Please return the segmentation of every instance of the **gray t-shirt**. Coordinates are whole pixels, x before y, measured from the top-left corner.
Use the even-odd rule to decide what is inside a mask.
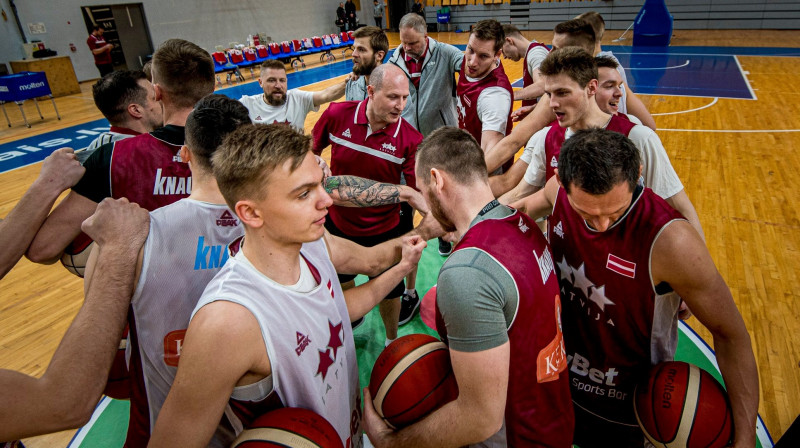
[[[437,304],[446,325],[449,346],[455,350],[465,352],[475,352],[487,350],[499,346],[508,341],[508,328],[513,320],[518,302],[518,295],[514,281],[510,273],[492,257],[487,253],[475,248],[467,248],[453,252],[443,266],[439,274],[437,285]],[[473,220],[470,227],[485,219],[501,219],[514,213],[509,207],[499,206]]]

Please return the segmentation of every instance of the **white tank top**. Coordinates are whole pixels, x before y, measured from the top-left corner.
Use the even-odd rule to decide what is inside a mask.
[[[320,240],[302,245],[301,254],[320,281],[310,292],[301,293],[271,280],[255,268],[240,251],[209,284],[198,303],[194,313],[206,304],[220,300],[230,301],[244,306],[255,316],[261,329],[271,366],[272,389],[244,386],[236,389],[232,396],[239,406],[247,406],[244,400],[256,406],[274,391],[283,406],[308,408],[322,416],[336,428],[345,447],[362,447],[362,441],[359,380],[354,341],[344,296],[324,241]]]
[[[243,234],[243,229],[235,215],[226,206],[197,201],[192,199],[183,199],[177,202],[151,212],[150,232],[144,247],[142,269],[132,302],[150,417],[150,428],[153,428],[174,379],[181,345],[193,311],[206,286],[228,260],[227,244]],[[211,446],[227,446],[232,436],[229,432],[226,436],[216,434]]]

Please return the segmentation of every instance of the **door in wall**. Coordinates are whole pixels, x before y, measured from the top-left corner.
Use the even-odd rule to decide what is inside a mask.
[[[389,15],[389,21],[388,25],[391,30],[395,31],[399,30],[399,23],[401,19],[404,15],[410,11],[410,9],[407,0],[388,0],[388,5],[387,7]]]
[[[94,25],[98,24],[104,27],[104,39],[115,46],[111,52],[112,61],[116,70],[130,69],[134,70],[141,69],[149,56],[154,51],[142,4],[106,5],[84,6],[82,10],[87,30],[90,34]]]

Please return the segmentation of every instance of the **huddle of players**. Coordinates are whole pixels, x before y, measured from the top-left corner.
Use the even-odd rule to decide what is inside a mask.
[[[367,222],[380,237],[400,225],[396,203],[404,198],[397,175],[421,191],[442,231],[455,232],[462,238],[438,276],[437,325],[449,346],[460,393],[458,399],[408,428],[393,432],[378,418],[365,392],[363,424],[374,446],[570,446],[641,446],[643,442],[630,406],[633,384],[652,364],[672,357],[675,351],[677,310],[682,299],[712,332],[734,411],[736,446],[753,446],[758,387],[754,360],[744,324],[698,233],[669,199],[683,192],[663,150],[641,126],[623,123],[605,111],[619,105],[620,81],[614,78],[605,107],[594,102],[599,83],[595,60],[583,50],[560,48],[526,71],[548,97],[522,120],[534,121],[550,111],[558,121],[546,130],[544,146],[528,144],[529,168],[543,155],[559,163],[542,190],[518,200],[512,208],[501,205],[487,170],[489,155],[509,137],[513,94],[498,59],[503,45],[515,43],[494,21],[481,21],[473,28],[465,55],[426,36],[414,23],[401,27],[401,44],[387,64],[369,72],[365,100],[331,105],[312,132],[314,142],[287,126],[248,124],[254,112],[213,92],[213,65],[207,53],[187,41],[165,41],[153,59],[153,99],[161,103],[165,127],[100,147],[85,163],[86,172],[68,196],[44,222],[27,251],[30,259],[52,261],[82,228],[97,242],[86,278],[86,302],[40,381],[0,371],[0,387],[15,392],[0,409],[0,439],[68,428],[86,417],[87,406],[68,407],[70,418],[26,419],[23,411],[43,412],[23,397],[53,384],[70,384],[74,399],[98,396],[130,304],[132,399],[128,446],[225,445],[254,417],[277,405],[309,407],[332,422],[346,446],[361,446],[361,408],[352,332],[349,325],[384,299],[415,266],[434,220],[427,219],[414,236],[390,239],[367,248],[325,230],[331,196],[351,205],[382,205],[362,214],[331,207],[330,220],[349,239]],[[376,278],[344,292],[334,274],[363,273]],[[324,178],[314,154],[330,144],[332,177]],[[372,181],[340,175],[364,162],[369,155]],[[529,216],[548,218],[549,246]],[[75,162],[69,149],[54,153],[66,166]],[[441,94],[448,86],[447,72],[458,99]],[[102,308],[105,325],[88,326]],[[673,187],[663,194],[649,187],[661,182]],[[65,368],[81,364],[82,378]],[[117,224],[129,232],[109,232]],[[153,211],[148,217],[134,203]]]

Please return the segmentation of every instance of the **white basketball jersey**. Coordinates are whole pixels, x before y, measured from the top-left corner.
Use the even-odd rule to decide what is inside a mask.
[[[227,245],[243,234],[243,229],[235,215],[224,205],[211,204],[190,199],[184,199],[151,212],[150,231],[144,249],[142,269],[132,303],[150,418],[151,431],[175,377],[182,343],[192,313],[206,286],[228,260]],[[219,441],[220,435],[216,434],[212,446],[227,446],[233,434],[223,436],[224,442]]]
[[[306,293],[296,292],[271,280],[255,268],[241,252],[234,256],[208,285],[194,312],[209,303],[220,300],[230,301],[244,306],[255,316],[260,326],[271,365],[273,389],[283,406],[308,408],[328,420],[338,432],[345,447],[361,448],[362,441],[359,380],[354,341],[344,296],[324,241],[320,240],[302,245],[301,254],[318,280],[317,287]],[[244,401],[240,394],[234,394],[232,408],[255,407],[268,396],[269,392]]]

